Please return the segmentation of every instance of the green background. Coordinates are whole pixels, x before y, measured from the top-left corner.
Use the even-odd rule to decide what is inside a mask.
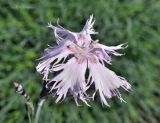
[[[16,81],[24,85],[32,100],[36,103],[42,87],[42,76],[36,72],[35,66],[39,63],[36,59],[42,56],[43,51],[49,43],[51,45],[56,42],[53,36],[53,31],[47,27],[47,23],[51,21],[53,25],[56,24],[57,19],[60,18],[60,24],[71,31],[80,31],[89,15],[93,13],[96,20],[94,28],[100,35],[94,36],[94,40],[99,38],[100,42],[108,46],[115,45],[128,42],[129,47],[123,51],[125,55],[121,57],[117,57],[113,56],[113,65],[109,67],[111,69],[128,80],[132,86],[132,90],[130,93],[120,90],[124,99],[127,103],[121,103],[116,97],[109,100],[110,107],[102,106],[98,95],[97,94],[95,102],[91,102],[91,109],[82,103],[82,106],[77,107],[72,97],[67,97],[66,100],[61,103],[55,104],[55,97],[49,96],[42,109],[40,116],[40,123],[156,123],[160,122],[160,0],[89,0],[45,0],[1,0],[0,3],[0,123],[28,123],[27,118],[24,119],[25,111],[22,97],[16,94],[13,85],[13,81]]]

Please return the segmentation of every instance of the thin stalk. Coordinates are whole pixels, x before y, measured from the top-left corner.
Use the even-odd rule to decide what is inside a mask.
[[[44,103],[45,99],[40,99],[38,103],[38,105],[35,116],[35,123],[38,123],[39,117],[43,103]]]
[[[27,114],[29,122],[30,123],[32,123],[31,114],[30,114],[28,102],[27,103],[25,99],[25,107]]]
[[[32,123],[31,116],[29,111],[27,111],[28,119],[29,119],[29,123]]]

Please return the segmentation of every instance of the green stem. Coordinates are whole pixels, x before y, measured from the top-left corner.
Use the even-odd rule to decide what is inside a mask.
[[[35,123],[38,123],[39,117],[43,103],[44,103],[45,99],[40,99],[40,101],[38,103],[37,112],[36,110],[35,119]]]
[[[29,109],[29,104],[28,106],[29,103],[26,99],[25,101],[25,107],[27,114],[29,122],[30,123],[32,123],[31,115]]]
[[[31,116],[29,111],[27,111],[28,119],[29,119],[29,123],[32,123]]]

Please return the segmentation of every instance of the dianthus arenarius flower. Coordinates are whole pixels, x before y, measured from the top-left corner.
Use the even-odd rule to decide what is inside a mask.
[[[92,14],[87,21],[82,31],[78,32],[72,32],[64,28],[57,23],[57,26],[53,26],[50,22],[47,26],[53,29],[57,44],[57,46],[51,46],[44,50],[44,55],[40,58],[41,60],[37,67],[38,72],[44,75],[43,79],[47,82],[46,88],[50,83],[50,92],[57,96],[56,103],[64,99],[68,93],[73,96],[77,105],[79,105],[77,99],[77,98],[89,105],[88,102],[90,99],[94,99],[95,92],[98,92],[101,98],[101,102],[108,106],[107,100],[113,96],[117,96],[122,102],[123,100],[119,91],[118,92],[118,88],[121,87],[126,90],[130,89],[131,87],[129,83],[123,77],[117,76],[114,72],[109,69],[105,67],[105,64],[111,64],[111,56],[112,54],[116,56],[121,56],[121,54],[116,51],[118,50],[126,48],[125,44],[121,44],[117,46],[106,46],[102,44],[98,43],[98,40],[93,40],[91,37],[92,34],[98,34],[93,30],[93,26],[95,22]],[[89,86],[93,85],[95,89],[92,95],[90,96],[85,92],[91,87]],[[54,76],[49,76],[50,73],[54,73],[58,71],[58,74]]]

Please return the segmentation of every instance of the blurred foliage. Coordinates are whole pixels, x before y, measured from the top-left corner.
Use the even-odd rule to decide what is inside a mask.
[[[55,42],[52,31],[46,27],[48,22],[55,24],[58,18],[60,18],[60,24],[65,27],[73,31],[80,31],[89,15],[93,13],[96,19],[95,30],[99,32],[99,35],[95,36],[94,38],[107,45],[116,45],[127,42],[129,46],[124,52],[127,53],[121,57],[113,57],[113,64],[111,67],[117,74],[123,76],[131,83],[133,89],[130,94],[121,90],[123,97],[127,103],[122,103],[116,98],[109,100],[110,108],[102,106],[97,95],[95,102],[91,103],[92,107],[90,108],[84,105],[77,107],[73,99],[69,97],[63,102],[59,104],[55,104],[55,98],[50,96],[42,109],[40,123],[120,123],[156,123],[160,122],[160,47],[160,0],[101,0],[97,1],[89,0],[45,0],[47,1],[41,0],[1,0],[0,3],[0,79],[0,123],[23,123],[28,122],[26,117],[24,120],[25,109],[24,111],[23,99],[20,96],[16,95],[13,86],[13,81],[17,81],[23,84],[31,97],[36,102],[42,87],[42,76],[37,73],[35,68],[38,62],[36,59],[40,57],[48,44]]]

